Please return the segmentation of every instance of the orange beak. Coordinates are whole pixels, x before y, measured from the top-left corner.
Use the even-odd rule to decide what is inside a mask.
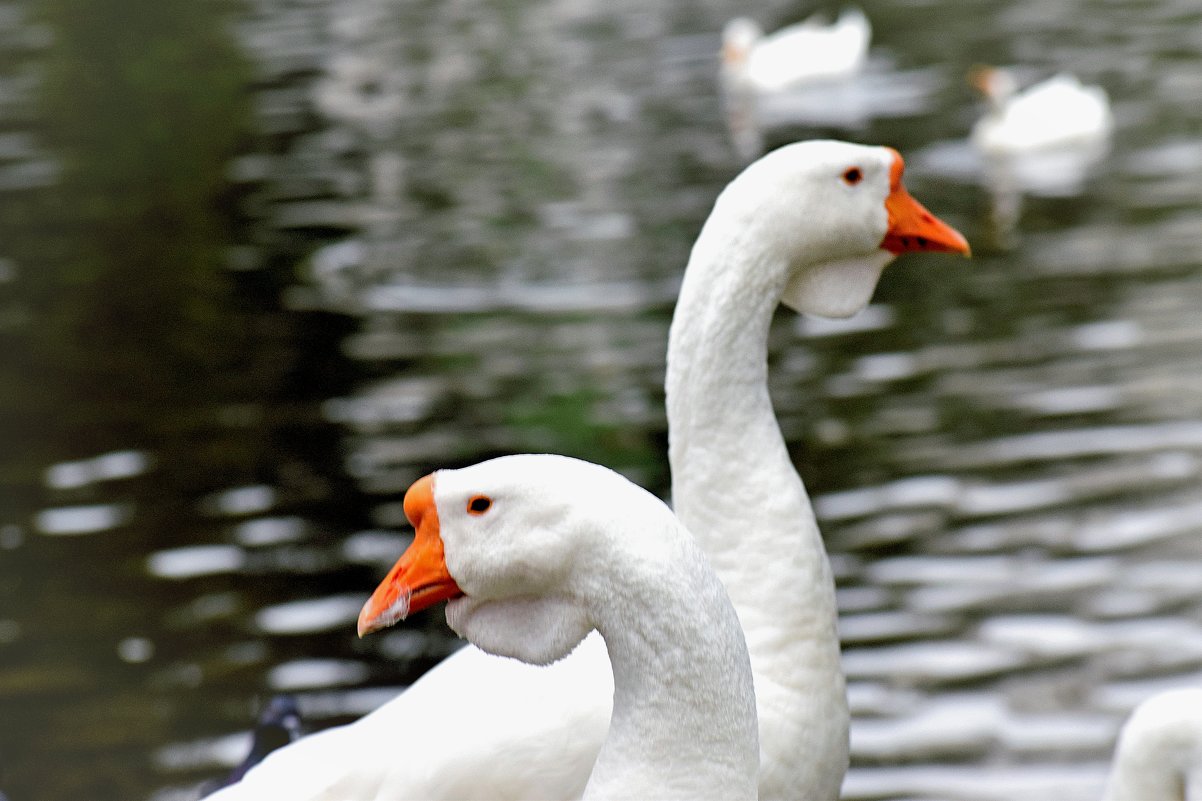
[[[967,77],[968,83],[976,89],[987,98],[993,95],[992,83],[993,77],[996,72],[993,67],[983,66],[976,66],[969,72]]]
[[[721,49],[721,58],[724,63],[732,66],[741,64],[747,60],[747,53],[746,49],[730,43],[724,43]]]
[[[918,251],[957,253],[969,256],[971,251],[966,239],[955,229],[938,219],[909,194],[901,180],[904,169],[904,163],[900,154],[893,150],[894,160],[891,170],[891,190],[885,202],[888,218],[888,228],[880,247],[895,254]]]
[[[437,509],[434,499],[434,474],[421,478],[411,486],[404,498],[404,512],[416,531],[415,538],[361,610],[357,626],[359,636],[387,627],[415,612],[426,608],[439,601],[457,597],[463,594],[447,569]]]

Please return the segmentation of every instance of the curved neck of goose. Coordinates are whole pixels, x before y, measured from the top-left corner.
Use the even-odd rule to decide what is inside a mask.
[[[679,517],[696,536],[727,589],[743,624],[755,677],[763,749],[804,740],[814,745],[810,754],[762,754],[761,771],[774,764],[792,765],[790,776],[805,776],[811,798],[836,798],[847,761],[848,709],[840,664],[833,577],[808,496],[793,465],[775,417],[767,383],[767,339],[772,318],[788,280],[787,266],[746,227],[716,225],[713,217],[699,236],[688,265],[670,332],[666,386],[673,506]],[[761,780],[762,797],[797,795],[796,786],[773,786],[774,776],[765,773]]]
[[[1174,691],[1154,697],[1137,709],[1122,731],[1103,801],[1185,801],[1187,777],[1202,760],[1202,690]]]
[[[1012,93],[1003,93],[999,92],[986,95],[988,113],[991,117],[998,118],[1002,117],[1005,113],[1007,105],[1012,96]]]
[[[608,736],[597,759],[584,794],[584,799],[709,799],[725,801],[757,798],[758,735],[751,670],[737,617],[718,578],[706,567],[704,558],[682,529],[680,546],[653,572],[621,567],[598,577],[593,594],[607,600],[589,605],[594,624],[605,640],[614,673],[614,704]]]

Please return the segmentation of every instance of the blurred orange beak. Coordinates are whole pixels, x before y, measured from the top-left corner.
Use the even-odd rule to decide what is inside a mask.
[[[462,592],[447,570],[437,510],[433,495],[434,475],[428,475],[414,483],[407,492],[404,501],[404,512],[416,531],[414,540],[363,607],[358,618],[358,632],[359,636],[387,627],[415,612],[426,608],[439,601],[461,596]]]
[[[992,97],[993,93],[993,78],[996,71],[992,68],[987,66],[979,66],[972,69],[968,74],[967,79],[968,83],[986,97]]]
[[[880,247],[895,254],[918,251],[957,253],[969,256],[971,251],[967,240],[955,229],[938,219],[909,194],[901,180],[904,169],[903,158],[894,150],[894,160],[891,170],[891,190],[885,201],[888,218],[888,228]]]

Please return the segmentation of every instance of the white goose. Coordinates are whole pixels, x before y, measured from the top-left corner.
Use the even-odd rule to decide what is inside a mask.
[[[771,318],[781,300],[799,311],[830,316],[850,316],[868,302],[883,268],[898,252],[924,250],[968,253],[966,240],[917,204],[901,184],[903,161],[894,149],[815,140],[782,147],[749,166],[721,193],[693,248],[670,333],[666,390],[674,505],[683,522],[693,531],[731,596],[747,637],[755,679],[760,722],[760,797],[835,800],[848,764],[848,713],[839,658],[833,580],[819,531],[804,488],[789,459],[768,395],[766,342]],[[539,670],[468,647],[452,655],[391,702],[353,724],[310,736],[276,752],[220,797],[224,801],[271,798],[320,801],[392,801],[396,799],[579,798],[606,732],[612,699],[612,674],[602,638],[590,635],[570,657]]]
[[[1164,691],[1141,703],[1132,714],[1121,731],[1103,801],[1183,801],[1188,797],[1186,783],[1190,775],[1202,767],[1202,688]]]
[[[483,651],[545,666],[565,657],[595,628],[604,640],[613,665],[613,718],[582,797],[587,798],[739,801],[757,798],[758,737],[752,676],[742,631],[728,596],[692,537],[660,500],[606,468],[560,455],[518,455],[491,460],[465,469],[439,472],[417,481],[405,496],[405,511],[417,531],[413,543],[365,605],[358,620],[360,635],[389,625],[446,597],[448,625]]]
[[[1105,142],[1111,133],[1113,123],[1107,96],[1102,87],[1083,86],[1074,75],[1060,74],[1019,92],[1016,78],[1006,70],[983,66],[972,73],[969,80],[983,93],[990,105],[989,110],[974,126],[970,137],[975,146],[988,155],[1014,155],[1058,148],[1083,147]]]
[[[827,25],[819,14],[765,36],[758,24],[746,17],[733,18],[724,28],[721,54],[723,74],[732,84],[747,90],[764,93],[777,92],[799,84],[850,77],[861,69],[866,59],[871,37],[871,24],[859,9],[850,8],[843,11],[834,23]]]

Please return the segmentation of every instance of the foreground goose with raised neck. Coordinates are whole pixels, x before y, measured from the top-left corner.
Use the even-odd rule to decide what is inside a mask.
[[[613,664],[613,719],[582,796],[587,799],[664,799],[731,801],[757,798],[758,739],[751,671],[743,635],[730,600],[694,540],[661,501],[607,468],[561,456],[522,455],[500,458],[459,470],[441,471],[416,482],[406,495],[404,509],[417,532],[413,543],[365,605],[358,621],[360,635],[383,627],[447,597],[446,621],[455,631],[486,652],[545,666],[565,657],[594,629],[603,637]]]
[[[902,158],[893,150],[819,140],[791,145],[753,164],[721,194],[693,249],[671,328],[666,386],[673,505],[681,520],[697,535],[732,597],[748,640],[755,677],[761,729],[761,794],[766,798],[836,799],[848,761],[848,713],[836,625],[835,587],[825,549],[805,488],[792,464],[774,413],[767,383],[767,338],[775,309],[782,300],[797,311],[828,317],[848,317],[868,304],[882,270],[899,253],[910,250],[968,252],[965,240],[911,199],[901,182]]]
[[[1162,692],[1141,703],[1132,714],[1121,730],[1106,791],[1102,801],[1181,801],[1194,795],[1187,793],[1187,780],[1202,767],[1202,689],[1189,688]]]
[[[809,501],[785,448],[767,391],[766,340],[772,314],[782,300],[799,311],[830,316],[848,316],[867,304],[885,265],[899,253],[916,250],[967,252],[967,242],[911,198],[902,183],[903,159],[891,149],[817,140],[782,147],[749,166],[722,192],[692,251],[672,327],[668,354],[667,407],[674,505],[728,589],[747,636],[760,714],[760,797],[835,800],[847,766],[848,713],[839,659],[833,579]],[[272,797],[329,801],[392,801],[396,799],[579,798],[609,725],[613,678],[602,638],[590,635],[571,656],[541,670],[466,647],[444,661],[394,700],[355,723],[306,738],[274,754],[220,798],[226,801]]]

